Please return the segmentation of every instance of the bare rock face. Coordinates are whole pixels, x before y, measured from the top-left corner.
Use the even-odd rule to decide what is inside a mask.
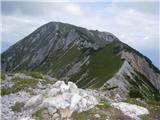
[[[116,96],[117,92],[122,98],[125,98],[128,94],[129,90],[129,86],[130,86],[128,81],[126,79],[125,81],[125,76],[123,75],[127,75],[131,77],[132,77],[131,73],[134,73],[134,71],[127,61],[124,61],[124,62],[120,69],[115,75],[114,77],[113,77],[105,83],[101,89],[104,89],[105,87],[109,88],[118,87],[114,89],[113,88],[112,92],[109,92],[109,96],[112,97]]]
[[[112,34],[108,32],[101,32],[99,33],[98,34],[99,37],[104,39],[109,42],[111,42],[117,38]]]
[[[148,62],[147,63],[146,59],[134,53],[125,52],[122,54],[122,58],[126,59],[131,65],[134,69],[142,74],[147,78],[151,81],[150,82],[154,85],[155,89],[156,87],[159,91],[160,89],[160,73],[155,72],[154,69],[152,69]]]
[[[157,90],[151,94],[149,95],[152,96],[153,96],[153,100],[155,95],[159,100],[159,94],[158,90],[160,90],[160,75],[159,73],[154,71],[154,70],[147,60],[143,57],[133,52],[124,52],[124,50],[121,54],[121,59],[125,60],[121,67],[115,75],[104,84],[101,88],[102,89],[108,89],[107,95],[113,98],[115,97],[117,93],[121,96],[120,97],[125,99],[129,94],[131,90],[138,91],[139,91],[140,94],[144,94],[142,93],[148,94],[143,88],[141,89],[138,88],[144,87],[140,85],[143,84],[147,84],[152,87],[148,88],[149,89],[153,88],[151,91],[155,89]],[[149,99],[144,95],[145,97],[143,98]],[[139,75],[141,76],[143,77],[139,77]],[[138,86],[140,87],[137,87]]]

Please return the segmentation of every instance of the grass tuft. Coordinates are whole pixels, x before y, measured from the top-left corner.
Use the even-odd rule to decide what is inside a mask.
[[[16,102],[14,106],[11,106],[12,111],[17,112],[21,112],[23,107],[24,107],[24,103],[22,102]]]
[[[2,95],[7,95],[13,93],[15,93],[25,88],[32,87],[30,88],[35,88],[38,83],[38,80],[33,79],[27,80],[29,79],[22,79],[18,77],[17,77],[13,79],[14,83],[14,85],[12,87],[4,88],[1,89],[1,95],[4,96]]]
[[[43,119],[42,115],[44,110],[47,110],[43,108],[39,109],[41,110],[38,110],[31,115],[37,119],[35,120],[43,120]]]

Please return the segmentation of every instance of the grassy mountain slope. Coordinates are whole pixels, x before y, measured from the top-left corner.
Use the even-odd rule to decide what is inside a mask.
[[[114,49],[116,41],[113,42],[107,45],[102,49],[96,50],[97,51],[91,50],[89,51],[92,52],[88,54],[90,54],[90,63],[87,65],[82,66],[82,68],[80,72],[76,74],[74,74],[71,78],[72,81],[76,82],[78,86],[83,87],[99,88],[100,87],[110,78],[117,72],[123,62],[121,61],[120,56],[114,53]],[[79,80],[84,73],[88,73],[87,77],[86,77],[83,79]],[[78,78],[78,83],[77,81]]]

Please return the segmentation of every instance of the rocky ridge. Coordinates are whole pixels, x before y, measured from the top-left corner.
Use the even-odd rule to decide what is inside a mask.
[[[86,90],[78,88],[75,83],[69,82],[65,85],[64,81],[59,81],[55,79],[48,76],[43,76],[43,78],[39,79],[41,82],[37,83],[37,86],[33,88],[32,87],[28,87],[14,93],[7,94],[2,96],[1,101],[2,99],[2,119],[5,120],[36,120],[43,119],[47,120],[51,119],[55,120],[70,119],[77,119],[75,115],[83,113],[85,111],[89,111],[93,109],[100,112],[96,113],[92,113],[92,117],[106,119],[104,118],[109,119],[114,116],[110,115],[109,117],[106,112],[106,115],[103,110],[103,106],[107,104],[103,101],[108,101],[111,106],[113,106],[112,110],[117,108],[121,111],[122,111],[121,115],[125,114],[124,115],[124,119],[132,119],[139,120],[140,116],[144,115],[149,114],[148,110],[142,107],[138,107],[137,105],[133,105],[122,102],[122,98],[117,94],[115,98],[113,99],[108,98],[110,97],[106,97],[105,93],[99,91],[87,89]],[[24,79],[30,80],[34,79],[32,78],[37,79],[32,76],[27,75],[23,73],[17,73],[15,74],[5,75],[6,80],[2,82],[2,88],[7,87],[13,87],[10,85],[8,86],[4,86],[6,81],[8,83],[7,79],[9,78],[10,82],[10,84],[15,84],[14,81],[14,77]],[[42,84],[42,79],[46,79],[44,78],[48,78],[52,81],[54,81],[54,84],[46,83],[48,84]],[[110,109],[112,109],[107,107],[105,110]],[[129,107],[125,107],[125,105],[127,106]],[[125,109],[126,111],[123,110]]]

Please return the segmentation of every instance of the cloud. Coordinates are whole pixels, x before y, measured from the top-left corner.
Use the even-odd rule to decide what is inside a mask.
[[[66,10],[70,13],[77,16],[77,15],[80,16],[78,15],[82,16],[84,14],[83,11],[78,5],[74,4],[70,4],[66,6],[64,6],[64,10]]]
[[[158,46],[159,40],[159,35],[158,28],[159,20],[157,16],[156,15],[146,14],[143,13],[134,9],[130,9],[126,10],[118,8],[115,8],[118,13],[119,14],[115,13],[114,14],[112,17],[114,19],[110,22],[114,22],[113,23],[109,23],[113,26],[110,26],[111,31],[117,35],[122,41],[127,43],[132,46],[136,48],[141,47],[160,47]],[[143,39],[147,37],[145,36],[148,36],[148,39]],[[114,23],[115,25],[113,25]]]
[[[125,10],[130,9],[134,9],[134,10],[148,14],[159,14],[159,3],[158,2],[160,1],[156,0],[147,0],[149,1],[145,0],[142,0],[138,2],[134,0],[135,1],[129,2],[124,2],[126,3],[122,2],[118,2],[118,7],[120,7],[122,9],[127,9]]]

